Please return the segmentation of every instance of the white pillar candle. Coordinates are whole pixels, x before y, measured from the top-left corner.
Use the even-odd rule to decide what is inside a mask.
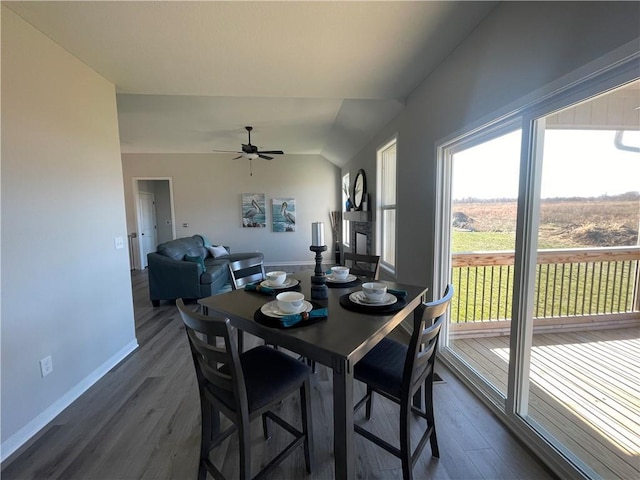
[[[312,222],[312,246],[325,246],[324,233],[324,222]]]

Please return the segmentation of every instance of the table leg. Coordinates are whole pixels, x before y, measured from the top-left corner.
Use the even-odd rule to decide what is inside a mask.
[[[354,433],[353,424],[353,371],[345,360],[335,360],[333,368],[333,395],[334,417],[334,445],[335,467],[335,480],[341,480],[355,479]]]

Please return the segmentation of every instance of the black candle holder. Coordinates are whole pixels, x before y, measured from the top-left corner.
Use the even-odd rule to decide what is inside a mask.
[[[315,264],[314,276],[311,277],[311,299],[324,299],[328,298],[328,288],[325,284],[326,280],[324,271],[322,267],[322,252],[327,251],[327,245],[319,246],[314,246],[310,246],[310,250],[316,252],[315,258],[316,266]]]

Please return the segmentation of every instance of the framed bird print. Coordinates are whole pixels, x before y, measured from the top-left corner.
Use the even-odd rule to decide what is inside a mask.
[[[244,228],[266,228],[266,215],[265,210],[266,206],[265,193],[242,193],[242,223]]]
[[[295,232],[296,212],[295,203],[295,199],[291,198],[272,198],[272,216],[273,232]]]

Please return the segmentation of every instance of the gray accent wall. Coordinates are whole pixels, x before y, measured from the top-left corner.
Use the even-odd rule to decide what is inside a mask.
[[[398,193],[397,278],[404,283],[432,285],[434,265],[434,238],[439,228],[435,225],[436,185],[436,146],[439,141],[470,130],[525,105],[533,99],[567,85],[612,63],[640,49],[638,21],[640,17],[638,2],[501,2],[458,48],[408,97],[406,109],[386,126],[348,163],[343,172],[350,171],[352,180],[360,167],[366,170],[368,186],[376,186],[376,150],[394,135],[398,136],[397,171]],[[442,293],[431,288],[431,294],[438,295]],[[370,202],[375,205],[375,191]]]
[[[1,12],[2,85],[1,216],[1,435],[3,460],[36,433],[137,346],[135,336],[115,92],[114,86],[2,5]],[[43,379],[40,372],[39,360],[52,356],[53,371]],[[124,248],[116,250],[114,240],[122,236]]]

